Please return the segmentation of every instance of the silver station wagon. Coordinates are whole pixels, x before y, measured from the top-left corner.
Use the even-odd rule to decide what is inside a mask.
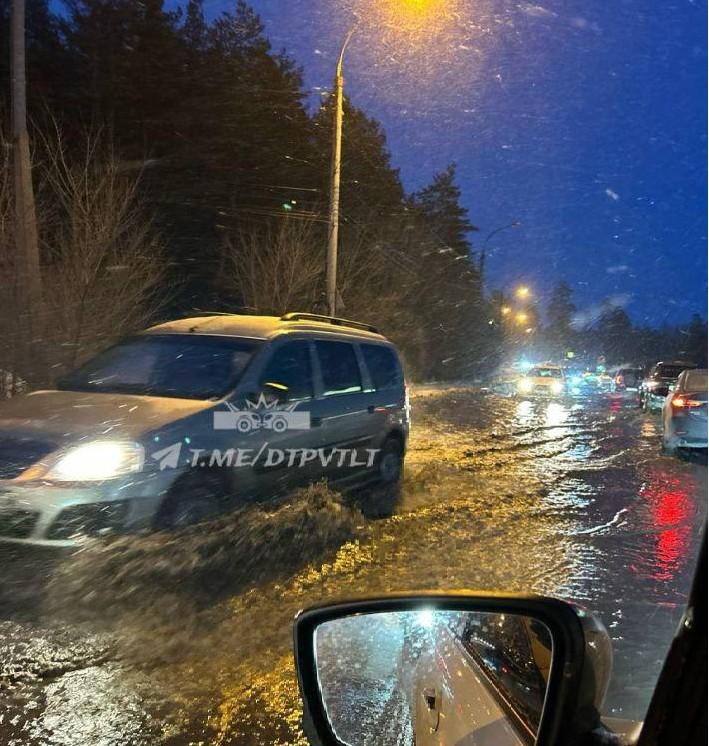
[[[55,390],[44,390],[17,397],[0,406],[0,542],[72,546],[82,536],[137,529],[177,527],[195,523],[231,507],[284,494],[295,486],[323,479],[337,485],[379,484],[374,493],[382,513],[391,512],[401,476],[409,426],[409,407],[400,359],[393,345],[369,325],[314,314],[290,313],[282,317],[214,315],[163,323],[120,342],[62,379]]]

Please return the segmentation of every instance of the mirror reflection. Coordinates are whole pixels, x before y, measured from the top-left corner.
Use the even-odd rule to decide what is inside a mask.
[[[356,615],[325,622],[315,630],[315,652],[323,702],[332,727],[339,740],[350,746],[512,746],[535,743],[544,705],[552,658],[552,637],[546,625],[531,617],[505,614],[424,609],[416,611],[401,611]]]

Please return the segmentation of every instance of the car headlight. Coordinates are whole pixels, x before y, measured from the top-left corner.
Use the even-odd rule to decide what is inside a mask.
[[[522,393],[528,393],[532,391],[533,385],[531,380],[527,379],[522,379],[517,383],[518,390]]]
[[[558,381],[554,381],[551,386],[551,390],[553,394],[559,394],[563,393],[564,389],[563,383],[562,383]]]
[[[99,481],[137,472],[142,469],[144,461],[144,449],[139,444],[125,441],[105,441],[91,442],[73,447],[59,457],[50,467],[43,477],[50,480],[71,482]]]

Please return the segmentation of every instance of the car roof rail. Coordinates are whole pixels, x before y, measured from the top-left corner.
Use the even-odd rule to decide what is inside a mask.
[[[329,316],[310,313],[290,312],[281,316],[281,320],[286,322],[301,321],[310,321],[363,330],[379,334],[379,330],[372,325],[365,323]]]
[[[186,318],[197,317],[224,316],[224,317],[228,316],[241,315],[235,312],[221,311],[214,311],[202,309],[192,309],[186,312]]]

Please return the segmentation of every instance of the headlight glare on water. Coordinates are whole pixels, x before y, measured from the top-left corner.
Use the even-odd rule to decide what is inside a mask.
[[[91,442],[73,447],[60,456],[44,476],[49,480],[72,482],[99,481],[137,472],[142,469],[144,461],[144,450],[138,443],[105,440]]]

